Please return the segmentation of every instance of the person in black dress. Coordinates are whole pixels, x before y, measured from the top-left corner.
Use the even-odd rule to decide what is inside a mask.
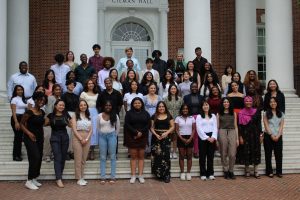
[[[248,178],[250,177],[250,170],[249,166],[254,165],[254,178],[260,178],[258,171],[258,166],[261,161],[261,142],[263,138],[262,128],[261,123],[261,113],[259,109],[253,108],[253,99],[249,96],[245,96],[244,101],[245,106],[239,113],[238,117],[239,125],[238,123],[239,131],[239,139],[240,147],[237,156],[236,163],[245,165],[245,177]]]
[[[161,100],[157,105],[155,114],[151,118],[151,131],[154,136],[152,137],[151,148],[152,159],[151,162],[151,170],[154,175],[158,178],[162,180],[166,183],[170,183],[170,170],[171,166],[170,157],[170,150],[171,140],[169,135],[174,132],[174,121],[172,117],[167,108],[166,104]]]
[[[37,181],[37,178],[40,174],[43,152],[44,134],[43,127],[45,120],[44,121],[45,112],[41,109],[47,102],[47,98],[44,93],[40,92],[35,92],[32,97],[36,105],[32,108],[27,110],[22,118],[21,123],[21,128],[24,133],[23,139],[26,147],[28,158],[29,165],[28,174],[28,179],[25,185],[28,188],[34,190],[38,189],[42,184]]]
[[[140,183],[144,183],[145,181],[143,177],[144,160],[145,148],[147,144],[148,138],[148,131],[150,127],[150,117],[149,113],[145,109],[145,107],[142,99],[136,96],[131,103],[131,109],[126,113],[125,120],[124,128],[125,138],[125,145],[129,148],[129,152],[131,157],[130,163],[131,171],[131,176],[130,183],[134,183],[136,179],[136,161],[138,161],[138,172],[139,176],[138,178]]]

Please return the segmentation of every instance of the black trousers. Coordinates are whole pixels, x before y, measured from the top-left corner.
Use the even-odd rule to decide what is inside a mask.
[[[56,180],[62,179],[63,169],[64,171],[65,162],[68,150],[69,144],[69,137],[67,133],[67,132],[62,131],[56,132],[57,131],[52,131],[50,142],[52,150],[54,157],[54,167],[56,178]]]
[[[23,131],[20,130],[22,129],[16,130],[15,127],[15,123],[13,117],[11,117],[11,126],[13,130],[14,134],[13,151],[13,158],[17,157],[21,157],[22,142],[23,138]],[[17,115],[17,119],[19,123],[20,122],[23,115]]]
[[[283,146],[282,135],[277,142],[275,142],[272,140],[270,135],[265,133],[264,136],[264,145],[265,155],[266,171],[266,175],[273,174],[272,161],[272,152],[274,151],[275,158],[276,164],[276,174],[282,174],[282,154]]]
[[[199,160],[200,172],[200,176],[204,176],[208,177],[209,176],[214,175],[214,162],[213,164],[215,149],[215,141],[214,143],[210,143],[210,142],[206,140],[202,140],[199,138],[198,137],[199,153]]]
[[[27,152],[28,159],[29,163],[28,176],[28,180],[31,180],[37,178],[40,174],[41,165],[42,161],[43,151],[43,145],[44,141],[41,139],[34,142],[27,136],[24,136],[24,142]]]

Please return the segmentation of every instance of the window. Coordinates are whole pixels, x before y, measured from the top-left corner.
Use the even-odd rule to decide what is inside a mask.
[[[151,41],[151,39],[146,28],[139,24],[131,22],[127,23],[125,23],[117,27],[113,33],[112,37],[112,41]]]
[[[258,69],[257,67],[258,76],[259,80],[265,81],[266,79],[266,55],[265,46],[266,48],[265,41],[265,27],[263,26],[258,26],[257,29],[257,43],[258,61]]]

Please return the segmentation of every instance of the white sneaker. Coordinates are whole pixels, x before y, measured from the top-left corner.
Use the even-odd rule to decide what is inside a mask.
[[[185,173],[181,173],[180,176],[180,180],[186,180]]]
[[[186,176],[186,180],[191,181],[192,178],[190,173],[187,173]]]
[[[35,185],[33,184],[32,180],[27,180],[25,184],[25,187],[32,190],[38,190],[39,188]]]
[[[88,184],[88,182],[82,178],[83,179],[81,179],[83,183]]]
[[[200,179],[206,181],[207,180],[206,176],[201,176]]]
[[[170,159],[173,159],[173,153],[170,153]]]
[[[82,186],[86,186],[86,183],[81,180],[83,179],[79,179],[77,182],[78,185]]]
[[[131,178],[129,182],[132,184],[134,184],[136,180],[136,177],[135,176],[131,176]]]
[[[173,159],[177,159],[178,158],[176,152],[173,152]]]
[[[39,187],[43,185],[36,180],[38,179],[32,179],[32,183],[36,186]]]
[[[138,179],[141,184],[144,184],[145,183],[145,179],[141,176],[139,176]]]
[[[215,177],[212,175],[210,175],[209,178],[211,180],[215,180]]]

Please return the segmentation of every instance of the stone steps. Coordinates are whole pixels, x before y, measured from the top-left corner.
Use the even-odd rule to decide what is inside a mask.
[[[11,111],[8,103],[4,104],[0,104],[0,180],[24,180],[27,178],[28,164],[25,146],[23,145],[22,151],[24,160],[21,162],[16,162],[12,161],[12,152],[13,134],[10,123],[10,119]],[[286,121],[284,130],[283,165],[283,173],[300,173],[300,136],[299,132],[300,126],[300,98],[286,98]],[[117,164],[117,178],[130,178],[130,161],[127,157],[127,149],[123,145],[123,130],[121,129],[119,136],[119,150]],[[87,165],[85,174],[87,179],[98,179],[100,171],[99,166],[99,151],[96,147],[96,156],[97,160],[93,161],[87,161]],[[54,175],[53,162],[47,163],[43,161],[41,172],[41,179],[55,179]],[[64,179],[74,179],[74,161],[67,161],[64,173]],[[171,177],[179,177],[179,167],[178,160],[171,159]],[[215,157],[214,161],[215,175],[220,177],[222,174],[222,169],[220,159],[219,157]],[[151,173],[150,160],[145,160],[145,166],[144,175],[148,178],[153,177]],[[193,159],[192,176],[199,176],[199,168],[198,159]],[[259,167],[259,171],[263,174],[265,169],[264,153],[264,149],[262,145],[262,163]],[[240,175],[244,174],[244,166],[237,165],[235,168],[235,174]],[[107,165],[107,172],[110,172],[110,163],[108,160]],[[273,159],[273,165],[275,168],[274,159]],[[120,123],[124,123],[122,119]]]

